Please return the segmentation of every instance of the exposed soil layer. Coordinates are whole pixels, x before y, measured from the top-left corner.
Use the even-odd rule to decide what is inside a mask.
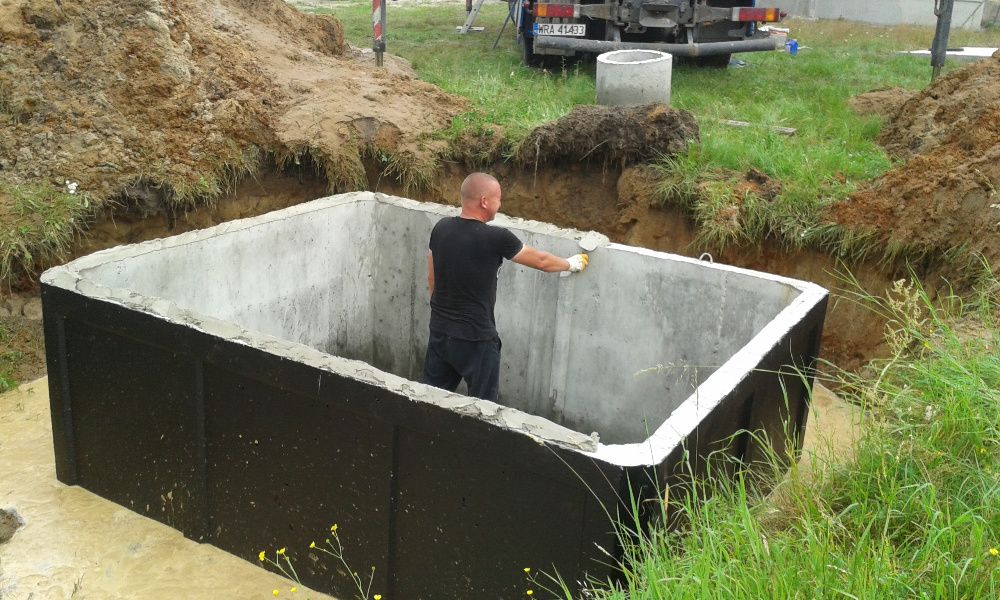
[[[46,369],[44,339],[41,320],[17,316],[0,316],[0,371],[11,370],[4,376],[16,382],[30,381],[45,375]],[[27,300],[26,295],[21,295],[20,300]],[[1,304],[5,299],[0,298]]]
[[[225,195],[209,205],[203,206],[175,215],[163,213],[148,215],[130,207],[111,207],[101,212],[93,224],[80,238],[71,251],[68,260],[121,244],[134,243],[178,234],[196,229],[209,227],[228,221],[260,215],[324,196],[328,194],[326,181],[302,170],[298,173],[268,173],[258,178],[247,179],[237,185],[233,192]]]
[[[658,104],[631,107],[577,106],[567,115],[551,123],[539,127],[532,131],[518,148],[517,160],[529,164],[552,163],[567,160],[586,160],[594,162],[614,162],[629,163],[652,159],[658,155],[670,155],[683,152],[690,142],[699,140],[699,130],[693,115],[686,111],[674,109]]]
[[[696,227],[688,216],[671,207],[661,208],[656,197],[657,178],[651,166],[639,165],[624,169],[610,164],[601,170],[584,164],[570,163],[535,171],[503,163],[493,169],[504,187],[502,213],[554,223],[583,230],[598,230],[614,241],[697,257],[706,250],[695,243]],[[253,216],[326,195],[325,181],[304,171],[297,174],[272,174],[242,183],[233,194],[227,195],[212,205],[190,210],[172,220],[163,215],[143,216],[132,210],[106,211],[70,253],[75,257],[123,243],[131,243],[167,236],[237,218]],[[831,302],[823,340],[823,357],[846,369],[857,369],[872,357],[884,355],[883,322],[870,311],[844,299]],[[732,249],[713,257],[717,261],[812,281],[836,292],[845,286],[839,272],[844,268],[822,251],[788,252],[768,241],[756,247]],[[378,165],[373,165],[370,189],[426,201],[457,205],[457,191],[467,171],[462,165],[452,165],[442,168],[429,188],[409,195],[400,181],[378,176]],[[880,294],[889,288],[893,279],[906,275],[875,264],[852,265],[852,273],[869,293]],[[36,357],[17,380],[23,381],[45,372],[40,322],[23,324],[34,331],[33,335],[21,334],[16,349]],[[758,187],[765,192],[772,189],[774,183],[757,181],[750,173],[745,185]]]
[[[211,197],[234,179],[257,168],[261,155],[270,154],[292,160],[303,153],[318,158],[333,186],[349,186],[364,178],[360,156],[374,150],[396,157],[399,170],[426,163],[441,150],[426,137],[445,127],[466,102],[416,79],[404,61],[389,56],[387,69],[375,68],[373,55],[346,47],[339,23],[330,17],[306,15],[278,0],[91,0],[64,3],[39,0],[4,0],[0,5],[0,182],[9,184],[40,183],[61,186],[71,180],[96,203],[122,195],[153,207]]]
[[[863,116],[874,115],[888,117],[894,117],[899,111],[905,102],[916,94],[913,90],[897,87],[890,87],[871,91],[855,96],[849,100],[849,106],[854,113]]]
[[[831,210],[831,219],[852,228],[875,232],[882,242],[933,253],[959,247],[981,254],[993,264],[1000,264],[1000,154],[1000,58],[999,54],[946,75],[905,103],[884,130],[880,140],[891,154],[906,161]]]

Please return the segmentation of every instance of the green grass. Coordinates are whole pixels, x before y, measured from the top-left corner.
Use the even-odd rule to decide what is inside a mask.
[[[702,139],[683,156],[661,162],[660,169],[666,191],[664,201],[672,201],[689,210],[699,226],[701,242],[720,250],[730,244],[758,243],[770,236],[789,248],[815,247],[852,261],[876,255],[890,260],[914,248],[890,248],[864,232],[848,231],[823,222],[825,208],[845,198],[862,183],[878,177],[893,165],[876,141],[883,119],[857,116],[847,108],[849,98],[864,91],[895,86],[917,90],[929,83],[930,69],[927,61],[894,55],[894,50],[928,48],[934,31],[926,27],[877,27],[839,21],[813,22],[793,20],[786,23],[802,47],[797,57],[782,53],[754,53],[738,55],[748,66],[721,70],[674,65],[672,105],[697,115]],[[576,105],[594,103],[594,63],[576,64],[550,73],[523,67],[511,24],[495,50],[491,48],[506,14],[505,3],[486,3],[477,21],[487,31],[460,36],[453,29],[466,18],[463,4],[401,5],[389,3],[387,50],[409,60],[421,78],[471,100],[471,110],[457,118],[445,137],[455,141],[466,133],[479,134],[491,125],[503,129],[510,150],[534,127],[565,115]],[[344,24],[347,41],[362,48],[371,46],[369,3],[348,0],[319,11],[332,13]],[[730,193],[750,168],[781,182],[780,195],[769,201]],[[995,31],[980,32],[955,31],[950,45],[996,45]],[[746,130],[720,124],[723,118],[753,123]],[[771,126],[794,127],[798,132],[790,137],[773,132]]]
[[[739,56],[749,64],[746,68],[719,70],[675,66],[672,105],[695,113],[703,130],[704,165],[743,171],[752,166],[773,177],[794,180],[813,190],[839,173],[851,180],[871,178],[885,170],[890,162],[872,140],[880,129],[880,119],[855,117],[847,107],[846,100],[856,93],[882,87],[897,86],[917,89],[928,83],[930,67],[921,60],[894,56],[892,50],[927,47],[933,33],[930,28],[902,27],[890,29],[835,22],[789,22],[804,49],[795,58],[783,53],[752,53]],[[594,103],[594,64],[575,65],[550,73],[523,67],[510,23],[495,50],[491,48],[506,14],[506,4],[486,3],[477,21],[487,31],[460,36],[453,29],[466,18],[463,4],[425,5],[389,5],[387,32],[388,51],[408,59],[421,78],[472,101],[472,110],[457,121],[455,131],[483,124],[501,125],[515,142],[536,126],[567,114],[575,105]],[[344,24],[346,40],[359,47],[371,47],[370,3],[351,0],[331,3],[332,8],[317,11],[334,14]],[[952,45],[995,42],[995,34],[957,31],[952,37]],[[736,130],[716,123],[721,118],[753,122],[759,127]],[[773,125],[796,127],[799,133],[791,138],[772,133],[766,128]]]
[[[12,277],[26,273],[30,274],[47,261],[64,255],[77,232],[81,230],[91,210],[89,198],[86,194],[71,194],[44,184],[26,185],[10,185],[0,182],[0,260],[0,281],[10,281]]]
[[[387,51],[407,59],[421,79],[452,93],[469,98],[472,102],[471,110],[460,116],[446,136],[453,139],[467,131],[478,133],[487,125],[500,125],[512,141],[520,140],[534,127],[565,115],[576,105],[594,103],[593,66],[573,67],[553,73],[529,69],[521,64],[520,51],[514,44],[514,29],[509,23],[497,50],[490,50],[506,14],[506,4],[491,2],[484,5],[476,25],[487,26],[487,31],[460,36],[455,31],[455,26],[465,22],[464,4],[422,5],[389,5],[387,19]],[[344,25],[346,38],[352,45],[371,48],[370,2],[332,2],[333,9],[322,9],[317,12],[334,14]]]
[[[655,530],[630,550],[624,584],[599,586],[592,597],[601,600],[772,598],[935,598],[996,598],[1000,592],[1000,354],[1000,283],[994,277],[972,304],[949,296],[933,304],[919,287],[898,284],[885,300],[857,296],[888,319],[893,357],[873,365],[871,378],[848,377],[845,396],[863,407],[863,432],[852,459],[816,470],[807,478],[795,469],[769,496],[758,492],[750,482],[707,481],[714,495],[707,501],[684,497],[680,510],[687,524],[682,531]]]

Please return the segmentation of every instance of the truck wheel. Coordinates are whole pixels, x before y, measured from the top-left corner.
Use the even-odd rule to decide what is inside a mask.
[[[534,36],[529,36],[527,32],[533,32],[534,18],[526,14],[522,23],[522,29],[521,33],[522,39],[522,61],[526,66],[534,68],[543,68],[548,67],[551,63],[551,57],[547,55],[541,55],[533,53],[533,48]]]
[[[525,65],[533,68],[537,68],[543,66],[543,56],[534,54],[533,49],[533,38],[523,34],[522,39],[522,60]]]

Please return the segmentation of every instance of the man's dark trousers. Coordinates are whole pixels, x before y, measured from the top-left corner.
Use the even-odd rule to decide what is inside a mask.
[[[499,339],[476,341],[462,340],[431,331],[430,334],[424,368],[423,382],[436,387],[454,391],[462,379],[466,381],[469,396],[496,402],[498,397],[501,343]]]

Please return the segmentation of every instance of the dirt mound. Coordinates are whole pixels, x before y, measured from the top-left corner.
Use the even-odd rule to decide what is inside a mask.
[[[527,164],[547,163],[564,160],[620,161],[630,163],[683,152],[690,142],[699,140],[699,130],[693,115],[686,111],[674,109],[658,104],[632,107],[578,106],[563,118],[533,130],[519,146],[516,159]]]
[[[884,131],[882,141],[893,155],[906,159],[905,163],[832,209],[832,219],[855,229],[874,231],[882,241],[893,247],[938,252],[959,247],[985,255],[994,264],[1000,264],[1000,164],[1000,55],[946,75],[906,102]]]
[[[897,117],[888,124],[880,137],[880,143],[894,156],[908,158],[918,154],[925,154],[940,146],[954,143],[968,145],[960,138],[977,132],[977,125],[984,124],[984,113],[995,110],[1000,99],[1000,52],[992,58],[980,61],[942,77],[933,84],[915,95],[902,106]],[[988,116],[985,123],[990,123]]]
[[[855,96],[849,100],[849,107],[856,114],[863,116],[869,116],[873,115],[891,117],[895,115],[906,101],[914,96],[914,92],[904,88],[893,87],[874,90]]]
[[[99,203],[122,194],[155,210],[157,206],[183,207],[218,194],[240,176],[254,171],[267,153],[293,162],[308,153],[329,175],[335,187],[343,189],[361,182],[361,158],[366,151],[393,158],[392,166],[399,171],[425,164],[438,149],[424,139],[446,126],[464,103],[415,78],[405,63],[391,59],[386,69],[375,68],[373,55],[346,47],[339,23],[332,18],[302,14],[279,0],[82,0],[78,2],[6,0],[0,6],[0,182],[14,186],[41,182],[62,187],[68,181],[78,183],[77,193]]]

